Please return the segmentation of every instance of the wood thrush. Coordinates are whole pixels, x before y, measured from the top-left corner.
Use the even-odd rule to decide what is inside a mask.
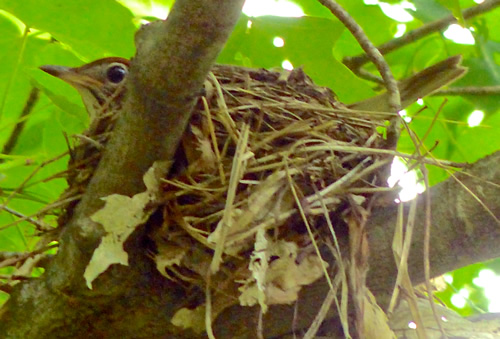
[[[129,60],[122,58],[110,57],[97,60],[88,64],[76,68],[48,65],[39,67],[44,71],[67,82],[78,90],[81,95],[92,122],[96,117],[110,112],[120,110],[124,99],[125,89],[124,84],[128,74]],[[419,72],[412,76],[399,82],[402,109],[419,99],[424,97],[449,84],[462,76],[466,72],[466,68],[460,65],[461,56],[453,56]],[[348,106],[350,108],[355,110],[385,112],[389,111],[386,93],[368,99]]]
[[[70,187],[77,186],[85,187],[93,173],[100,157],[99,152],[96,153],[94,147],[98,148],[107,142],[108,136],[106,132],[113,129],[115,119],[123,104],[126,90],[125,83],[128,73],[129,61],[123,58],[111,57],[95,61],[77,68],[50,65],[40,66],[42,70],[65,81],[79,91],[90,118],[90,127],[80,136],[84,142],[79,143],[76,147],[70,150],[71,154],[67,179]]]
[[[108,58],[103,58],[76,68],[50,65],[41,66],[40,69],[50,74],[63,80],[78,90],[92,122],[97,117],[110,112],[116,112],[120,110],[123,102],[125,91],[125,81],[128,74],[129,60],[117,57],[110,57]]]

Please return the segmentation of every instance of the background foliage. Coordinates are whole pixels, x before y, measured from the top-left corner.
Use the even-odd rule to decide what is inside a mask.
[[[133,34],[142,22],[164,16],[173,1],[138,0],[134,1],[96,0],[0,0],[0,147],[9,139],[16,124],[21,122],[20,115],[32,85],[43,92],[29,116],[22,119],[25,125],[11,154],[0,155],[0,204],[4,203],[16,187],[29,178],[24,190],[8,201],[9,208],[26,216],[33,216],[48,203],[56,200],[66,186],[63,173],[68,160],[67,156],[50,163],[45,162],[65,152],[74,135],[85,129],[88,119],[78,94],[66,84],[43,73],[37,68],[45,63],[75,66],[106,56],[132,57],[134,53]],[[306,16],[295,18],[268,16],[252,17],[242,16],[226,47],[219,57],[219,62],[254,67],[279,68],[286,59],[295,67],[301,66],[319,84],[332,88],[342,102],[351,103],[374,95],[377,89],[373,84],[357,77],[342,64],[342,57],[358,55],[362,50],[347,30],[317,1],[298,0],[294,3],[301,7]],[[429,108],[421,112],[421,106],[415,105],[408,109],[408,116],[413,117],[410,126],[420,136],[428,135],[423,144],[435,157],[460,162],[471,162],[500,149],[498,95],[450,97],[442,110],[443,97],[431,97],[424,101]],[[457,44],[437,32],[386,56],[396,78],[401,78],[454,54],[461,54],[470,73],[458,82],[458,86],[500,85],[500,14],[498,10],[467,21],[467,26],[472,28],[475,41],[473,45]],[[338,0],[377,45],[393,39],[400,23],[384,14],[379,5],[365,5],[362,0]],[[33,225],[4,210],[0,212],[0,251],[28,252],[36,249],[38,232]],[[498,271],[499,262],[478,264],[453,273],[454,281],[441,295],[446,302],[460,289],[470,289],[470,303],[463,310],[464,314],[474,313],[478,308],[487,309],[488,301],[472,281],[482,269],[489,267]],[[405,24],[407,32],[454,11],[476,5],[472,0],[451,1],[413,0],[416,11],[409,11],[415,19]],[[485,118],[479,127],[468,127],[467,118],[476,109],[484,110]],[[429,167],[431,183],[442,181],[449,175],[441,169]],[[411,153],[414,147],[404,132],[398,148],[402,151]],[[40,215],[41,220],[55,226],[56,215]],[[284,47],[275,47],[272,40],[280,36],[285,42]],[[0,268],[0,278],[12,272],[12,268]],[[439,111],[439,116],[428,133],[433,120]],[[0,303],[8,294],[0,293]]]

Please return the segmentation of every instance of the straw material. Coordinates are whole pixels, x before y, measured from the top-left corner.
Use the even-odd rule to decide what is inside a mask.
[[[293,302],[301,287],[331,272],[326,262],[320,258],[318,246],[334,238],[336,234],[348,232],[346,222],[360,207],[365,205],[375,188],[384,184],[384,174],[392,156],[373,151],[383,148],[382,130],[385,121],[378,115],[354,111],[337,102],[331,90],[314,85],[301,69],[279,72],[218,65],[205,83],[204,95],[199,99],[170,176],[163,180],[162,212],[163,223],[155,226],[152,237],[156,244],[150,253],[161,273],[190,287],[197,285],[204,288],[208,275],[218,297],[212,307],[213,317],[228,305],[237,302],[246,305],[260,304],[264,309],[268,304]],[[113,125],[114,117],[105,117],[93,124],[74,150],[68,174],[69,189],[64,197],[82,193],[91,177]],[[72,215],[70,206],[65,215]]]

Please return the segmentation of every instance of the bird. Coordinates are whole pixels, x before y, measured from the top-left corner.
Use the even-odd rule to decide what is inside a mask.
[[[110,112],[115,112],[120,110],[125,98],[126,89],[125,85],[129,70],[130,60],[119,57],[106,57],[75,68],[62,66],[50,65],[40,66],[41,70],[64,81],[74,87],[80,94],[90,117],[91,122],[98,117]],[[462,59],[460,55],[455,55],[435,64],[403,80],[398,83],[401,99],[401,108],[403,109],[419,99],[431,94],[461,77],[466,73],[467,69],[461,65]],[[347,106],[351,110],[375,112],[390,112],[386,92],[373,97]]]
[[[112,131],[114,124],[124,102],[126,91],[126,81],[130,64],[129,60],[119,57],[108,57],[91,62],[79,67],[70,67],[55,65],[45,65],[40,67],[41,70],[68,83],[79,92],[90,119],[90,124],[87,130],[75,136],[81,140],[76,146],[69,149],[70,155],[69,168],[67,180],[70,187],[78,186],[85,187],[92,175],[99,160],[99,155],[96,159],[95,149],[101,149],[108,140],[108,131]]]
[[[40,67],[41,70],[64,81],[76,89],[79,93],[89,115],[91,122],[110,111],[119,111],[124,100],[126,89],[125,84],[127,77],[130,64],[130,60],[120,57],[109,57],[100,59],[76,68],[54,65],[45,65]]]

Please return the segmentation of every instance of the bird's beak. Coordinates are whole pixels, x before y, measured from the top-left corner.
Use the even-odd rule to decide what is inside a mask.
[[[99,87],[102,85],[99,81],[88,76],[77,72],[78,68],[73,68],[55,65],[44,65],[39,68],[43,71],[66,82],[77,89],[84,88]]]
[[[57,77],[61,77],[62,74],[66,74],[70,72],[71,68],[62,66],[52,65],[44,65],[40,67],[41,70],[53,76]]]

